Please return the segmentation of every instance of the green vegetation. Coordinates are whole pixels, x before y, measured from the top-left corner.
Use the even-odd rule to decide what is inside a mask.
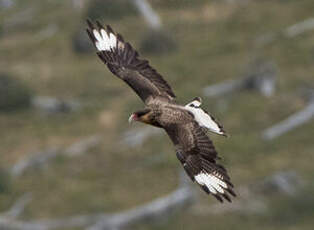
[[[31,95],[31,93],[28,87],[27,87],[17,79],[16,79],[5,74],[0,74],[0,112],[6,111],[10,111],[22,108],[28,107],[30,103]]]
[[[29,0],[27,4],[22,1],[15,7],[7,11],[0,11],[0,19],[12,20],[14,14],[33,7],[33,22],[25,26],[18,26],[7,29],[0,38],[0,68],[26,83],[35,94],[66,98],[75,98],[85,105],[79,112],[46,117],[34,110],[22,110],[12,113],[0,113],[0,168],[9,169],[11,165],[36,151],[55,146],[66,146],[83,137],[100,133],[104,135],[103,143],[86,154],[76,158],[59,158],[45,169],[30,171],[13,181],[9,180],[7,174],[0,172],[0,210],[7,210],[18,196],[31,191],[34,198],[22,215],[23,219],[53,218],[99,212],[113,212],[129,208],[144,203],[171,191],[177,186],[177,173],[181,166],[175,156],[173,147],[166,135],[151,138],[139,148],[123,148],[120,144],[121,135],[129,128],[127,120],[129,114],[143,105],[136,95],[122,82],[109,72],[93,53],[80,56],[73,52],[71,41],[74,32],[85,26],[85,14],[73,10],[69,1],[49,1]],[[295,23],[313,16],[314,0],[268,1],[248,1],[244,4],[228,4],[224,1],[199,1],[195,4],[177,1],[152,1],[162,19],[167,30],[172,32],[178,47],[177,51],[163,56],[145,56],[173,87],[179,101],[184,103],[201,94],[201,90],[204,86],[241,76],[255,57],[274,61],[279,68],[278,91],[270,100],[254,92],[245,91],[219,101],[203,98],[204,104],[224,125],[231,135],[229,139],[211,136],[236,186],[253,183],[279,170],[294,169],[311,184],[314,178],[313,164],[314,156],[314,122],[309,123],[271,142],[263,142],[259,136],[262,130],[302,108],[306,104],[296,93],[301,86],[314,86],[314,51],[313,46],[314,30],[291,39],[279,38],[263,48],[257,48],[255,39],[265,34],[279,31]],[[312,211],[314,207],[313,186],[309,186],[294,198],[274,196],[267,201],[271,211],[266,215],[231,213],[220,215],[201,214],[188,210],[178,214],[160,225],[139,225],[137,229],[240,229],[312,230],[314,222]],[[110,25],[135,47],[139,47],[142,37],[146,32],[145,21],[134,13],[117,18],[106,18],[105,23]],[[37,39],[50,24],[57,24],[58,32],[44,39]],[[217,201],[200,192],[200,202],[204,205],[211,205]],[[136,128],[143,126],[135,123]]]
[[[172,37],[170,36],[168,31],[161,31],[149,30],[143,37],[142,41],[139,48],[140,52],[144,54],[154,54],[156,55],[165,53],[165,54],[173,52],[177,49],[176,44]]]
[[[126,0],[108,0],[104,1],[100,0],[92,0],[94,1],[90,1],[89,6],[86,13],[87,18],[89,18],[95,20],[101,20],[99,19],[108,20],[119,20],[126,17],[133,15],[133,17],[136,13],[136,10],[134,6],[130,1]]]

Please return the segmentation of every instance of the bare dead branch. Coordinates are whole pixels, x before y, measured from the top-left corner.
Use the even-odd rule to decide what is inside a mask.
[[[172,212],[181,209],[195,200],[195,194],[190,186],[190,182],[183,171],[180,175],[180,183],[178,189],[163,197],[154,200],[148,203],[129,210],[111,214],[103,213],[86,215],[82,215],[58,219],[35,221],[21,221],[10,218],[4,216],[0,216],[0,229],[13,230],[51,230],[61,228],[87,228],[87,230],[116,230],[128,227],[134,224],[145,221],[164,218],[168,218]],[[232,203],[205,205],[199,204],[194,206],[192,210],[194,213],[197,212],[202,215],[209,215],[221,214],[230,212],[251,213],[263,213],[269,209],[265,201],[266,195],[275,193],[289,195],[296,195],[297,192],[304,183],[295,171],[281,171],[271,175],[263,180],[252,185],[245,186],[241,186],[236,190],[240,197]]]
[[[90,149],[97,145],[101,142],[102,136],[100,135],[95,135],[88,137],[76,142],[67,148],[63,149],[59,147],[54,147],[37,153],[30,156],[16,163],[11,169],[11,175],[14,177],[18,177],[26,171],[32,168],[37,168],[42,167],[58,156],[62,155],[70,157],[78,156],[85,153]]]
[[[231,80],[209,86],[203,89],[203,94],[208,97],[217,97],[231,93],[235,91],[243,89],[246,83],[246,79],[238,79],[234,80]]]
[[[127,211],[112,215],[109,217],[100,221],[91,227],[87,228],[87,230],[93,230],[116,229],[120,229],[125,227],[142,221],[161,218],[165,218],[169,216],[169,214],[176,210],[180,209],[185,206],[191,203],[193,199],[193,193],[190,187],[185,186],[179,188],[175,191],[165,197],[159,198],[149,203],[135,208]]]
[[[32,97],[31,103],[33,107],[43,112],[50,114],[58,113],[62,112],[63,113],[75,111],[79,109],[80,105],[77,101],[73,100],[61,100],[56,98],[43,96],[37,96],[33,98]],[[51,29],[46,28],[49,30],[43,32],[44,33],[51,33],[48,31]],[[51,28],[53,30],[55,30],[55,28]]]
[[[1,217],[14,218],[14,219],[20,216],[21,214],[24,210],[26,206],[32,199],[32,197],[30,193],[26,193],[17,200],[9,210],[1,214],[0,215]]]
[[[161,19],[156,11],[154,11],[148,0],[130,0],[133,5],[135,6],[146,22],[149,28],[144,35],[139,48],[141,52],[153,54],[162,54],[171,52],[176,49],[177,45],[170,33],[164,29],[162,24]]]
[[[142,15],[151,29],[158,30],[160,30],[162,26],[160,17],[158,15],[152,8],[147,0],[131,0],[131,1],[139,11]]]
[[[286,119],[279,123],[274,125],[271,127],[262,132],[262,138],[266,140],[272,140],[282,135],[287,132],[292,130],[297,127],[311,120],[314,116],[314,100],[310,100],[312,101],[302,110],[290,116]]]
[[[11,169],[11,174],[13,177],[17,177],[24,173],[26,171],[31,168],[41,167],[46,163],[53,159],[59,154],[60,150],[60,148],[52,148],[47,150],[36,153],[26,158],[19,161],[15,164],[13,166]]]
[[[61,228],[66,228],[85,227],[103,219],[107,218],[107,214],[95,214],[93,215],[85,215],[77,216],[61,219],[48,220],[36,221],[21,221],[9,218],[3,217],[0,216],[0,229],[13,230],[51,230]]]
[[[212,205],[204,205],[200,202],[192,207],[191,211],[199,215],[216,215],[230,213],[234,212],[246,214],[262,214],[267,212],[270,207],[268,207],[267,196],[271,194],[276,194],[282,196],[296,196],[299,191],[303,188],[305,183],[296,171],[290,170],[286,171],[279,171],[272,174],[268,176],[264,179],[253,184],[240,186],[236,189],[238,196],[232,203],[226,203],[222,204],[216,203]]]
[[[97,214],[75,216],[67,218],[36,221],[21,221],[5,216],[0,216],[0,229],[13,230],[50,230],[62,228],[88,227],[89,230],[106,229],[118,229],[146,220],[164,218],[169,217],[169,214],[184,207],[189,204],[194,200],[194,193],[186,181],[186,177],[184,174],[184,179],[181,178],[179,188],[164,197],[158,198],[148,203],[129,210],[112,214],[101,213]]]
[[[303,33],[314,29],[314,18],[309,18],[301,22],[295,24],[291,26],[290,26],[284,30],[284,34],[288,37],[294,37],[299,35]]]
[[[251,190],[253,194],[267,195],[276,193],[289,196],[295,196],[300,189],[300,188],[304,187],[305,182],[304,181],[296,171],[292,170],[287,170],[285,171],[280,171],[276,172],[270,176],[267,177],[263,180],[257,183],[252,186],[250,186],[250,190]]]
[[[264,46],[272,42],[278,38],[282,37],[287,38],[292,38],[309,31],[314,30],[314,18],[309,18],[305,20],[292,25],[278,32],[273,33],[269,33],[262,36],[257,39],[256,42],[259,47]]]
[[[247,74],[243,77],[239,79],[234,80],[230,80],[225,82],[209,86],[203,89],[203,95],[210,97],[217,97],[230,94],[237,91],[248,89],[255,89],[259,91],[263,95],[266,97],[269,97],[273,95],[275,91],[276,82],[277,74],[276,68],[274,64],[270,62],[260,63],[256,64],[252,67],[250,69]]]
[[[93,148],[99,144],[102,140],[102,135],[95,135],[88,137],[76,142],[67,148],[65,150],[64,155],[71,157],[81,155],[87,152],[88,150]]]

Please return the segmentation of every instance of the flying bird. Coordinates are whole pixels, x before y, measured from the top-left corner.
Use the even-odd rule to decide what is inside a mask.
[[[123,37],[119,34],[115,33],[109,25],[105,27],[97,21],[95,26],[91,21],[87,20],[88,25],[87,32],[97,51],[98,56],[114,75],[126,82],[144,102],[145,108],[132,113],[129,118],[129,122],[137,121],[164,129],[172,141],[175,146],[177,158],[181,163],[188,176],[202,188],[206,193],[211,194],[222,203],[224,199],[231,202],[230,196],[236,196],[229,176],[225,168],[221,165],[217,163],[218,157],[217,152],[212,142],[207,135],[207,131],[226,136],[226,133],[223,128],[214,117],[201,108],[202,101],[200,97],[196,97],[189,103],[185,105],[178,104],[175,99],[176,97],[170,86],[156,70],[150,66],[148,61],[140,58],[138,53],[129,43],[124,41]]]

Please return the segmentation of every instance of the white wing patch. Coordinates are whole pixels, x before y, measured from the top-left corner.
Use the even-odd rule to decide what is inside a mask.
[[[218,177],[215,176],[207,173],[208,172],[203,171],[194,177],[197,183],[203,186],[206,186],[211,193],[216,194],[218,193],[223,194],[225,193],[224,189],[225,189],[228,187],[226,183]]]
[[[196,100],[193,100],[193,101],[189,103],[184,107],[193,114],[195,119],[201,127],[204,127],[208,129],[208,130],[217,134],[224,135],[226,135],[224,131],[220,125],[207,113],[200,107],[199,107],[201,104],[201,102]]]
[[[116,36],[112,33],[108,34],[104,29],[102,29],[99,31],[95,29],[92,30],[94,31],[92,31],[96,39],[95,43],[96,47],[99,51],[109,51],[112,49],[116,48],[117,45],[117,41]]]

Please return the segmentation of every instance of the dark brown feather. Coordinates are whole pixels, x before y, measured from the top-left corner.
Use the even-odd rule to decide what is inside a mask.
[[[115,34],[111,27],[108,24],[105,29],[100,22],[96,21],[97,28],[87,19],[88,28],[87,33],[94,45],[97,40],[94,35],[93,32],[95,29],[99,31],[103,29],[109,34],[111,33],[115,35],[117,39],[117,48],[110,51],[100,51],[97,53],[100,58],[108,67],[111,72],[116,75],[127,83],[140,97],[146,104],[150,104],[152,99],[163,97],[170,101],[174,100],[175,96],[171,88],[167,82],[163,79],[161,75],[157,73],[155,69],[150,66],[147,60],[142,60],[138,58],[138,53],[130,44],[125,42],[122,36],[118,34]]]
[[[218,158],[217,153],[214,147],[212,142],[199,125],[195,122],[191,120],[189,123],[187,119],[186,124],[180,123],[176,125],[172,125],[165,128],[169,136],[172,140],[176,146],[177,150],[177,157],[183,165],[184,169],[192,180],[195,181],[195,176],[202,172],[205,172],[218,178],[223,181],[227,184],[227,188],[223,188],[224,193],[217,192],[216,194],[211,193],[208,188],[204,185],[199,184],[205,192],[213,195],[219,201],[223,202],[223,198],[231,203],[231,199],[229,195],[236,196],[235,192],[233,190],[233,186],[225,168],[215,162]]]
[[[103,29],[109,34],[112,33],[117,37],[116,47],[96,52],[100,59],[106,64],[110,71],[128,84],[139,96],[146,104],[148,108],[138,112],[141,121],[165,129],[172,141],[176,147],[176,156],[183,166],[184,169],[192,181],[196,181],[206,193],[211,194],[222,203],[224,199],[231,202],[230,195],[236,196],[229,176],[225,168],[215,162],[219,159],[216,149],[204,130],[198,124],[191,113],[182,106],[175,104],[175,96],[171,88],[168,84],[156,70],[150,66],[148,60],[141,60],[136,50],[128,43],[124,41],[122,36],[114,33],[111,27],[107,25],[105,29],[98,21],[96,23],[98,32]],[[204,185],[199,177],[194,177],[201,174],[201,180],[204,175],[214,177],[222,182],[224,187],[219,188],[214,184],[216,188]],[[89,27],[87,33],[94,45],[98,41],[94,35],[95,26],[88,20],[87,23]],[[202,101],[199,97],[194,100]],[[207,184],[212,182],[205,181]],[[222,129],[222,125],[218,126]],[[214,188],[218,191],[213,191]]]

